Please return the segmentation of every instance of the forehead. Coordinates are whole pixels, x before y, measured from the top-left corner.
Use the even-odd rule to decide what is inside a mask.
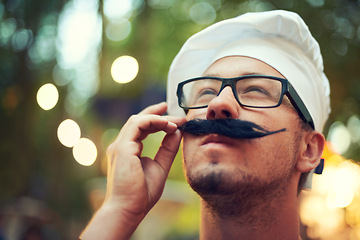
[[[253,58],[241,56],[226,56],[228,57],[221,58],[212,63],[203,74],[203,76],[214,76],[228,78],[241,76],[246,75],[251,75],[255,74],[266,75],[274,76],[284,78],[277,70],[265,63],[259,60]]]

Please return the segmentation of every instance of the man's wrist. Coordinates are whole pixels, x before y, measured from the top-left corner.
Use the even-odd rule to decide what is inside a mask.
[[[98,239],[111,240],[115,239],[118,240],[128,240],[132,235],[146,214],[140,215],[132,214],[126,211],[118,204],[112,204],[106,201],[99,210],[95,214],[93,218],[81,235],[79,239],[84,240]]]

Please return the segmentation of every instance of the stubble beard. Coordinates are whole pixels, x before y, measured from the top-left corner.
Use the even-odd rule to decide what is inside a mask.
[[[266,180],[263,177],[251,175],[239,169],[224,170],[218,167],[216,163],[212,164],[203,169],[197,171],[187,170],[187,180],[194,191],[198,193],[207,207],[220,218],[236,218],[241,222],[251,224],[252,221],[256,221],[253,215],[260,214],[265,214],[272,207],[282,199],[286,188],[294,168],[296,152],[298,152],[293,148],[292,154],[289,160],[289,155],[281,154],[280,158],[287,159],[286,166],[280,171],[277,169],[268,170],[270,174]],[[262,166],[265,167],[272,167],[270,166]]]

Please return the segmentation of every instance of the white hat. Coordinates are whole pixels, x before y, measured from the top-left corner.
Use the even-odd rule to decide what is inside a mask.
[[[329,82],[323,71],[323,62],[319,45],[310,32],[307,26],[298,14],[282,10],[276,10],[267,12],[247,13],[238,17],[218,22],[194,35],[187,40],[171,64],[168,76],[167,97],[169,115],[184,116],[184,111],[178,105],[176,91],[178,83],[193,77],[200,77],[211,64],[222,57],[237,55],[251,57],[263,61],[277,70],[292,84],[310,113],[317,131],[322,132],[330,112],[330,89]],[[311,181],[312,174],[308,174]]]

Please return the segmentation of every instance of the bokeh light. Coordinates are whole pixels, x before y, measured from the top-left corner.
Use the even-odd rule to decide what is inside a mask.
[[[74,121],[70,119],[65,119],[59,126],[57,132],[58,138],[59,140],[64,146],[69,147],[73,147],[79,140],[81,135],[81,131],[79,125]]]
[[[1,45],[2,45],[8,42],[11,38],[14,33],[15,33],[17,25],[17,22],[15,18],[10,18],[5,20],[0,23],[0,30],[1,28],[0,35],[0,41]]]
[[[80,164],[85,166],[89,166],[93,164],[95,161],[97,157],[97,149],[95,144],[89,139],[85,138],[81,138],[75,145],[73,148],[73,155],[76,161]]]
[[[148,0],[147,2],[150,7],[156,9],[167,9],[171,7],[171,6],[175,4],[173,3],[176,1],[172,0]]]
[[[28,51],[29,60],[30,58],[32,65],[39,66],[47,62],[53,61],[56,55],[56,30],[57,32],[55,15],[49,13],[49,15],[37,32],[34,36],[34,38],[29,46]]]
[[[113,41],[120,41],[125,39],[130,35],[131,31],[131,24],[129,20],[125,19],[122,19],[118,21],[112,21],[107,24],[106,29],[106,34],[107,38]]]
[[[63,12],[59,17],[58,35],[57,46],[60,54],[57,57],[58,64],[66,68],[70,68],[75,65],[82,64],[84,60],[89,58],[89,55],[99,43],[101,39],[102,20],[101,19],[97,12],[95,1],[82,1],[81,5],[70,2],[66,5]],[[92,42],[87,40],[92,39]]]
[[[132,1],[130,0],[105,0],[104,3],[103,12],[104,10],[104,15],[109,19],[117,19],[126,16],[130,14],[132,10]]]
[[[344,161],[338,166],[334,172],[332,184],[333,190],[329,193],[327,198],[329,206],[332,207],[344,208],[351,204],[354,198],[355,193],[359,190],[360,182],[359,167],[353,163],[349,161]]]
[[[56,69],[54,73],[54,81],[61,86],[67,85],[67,93],[64,97],[65,109],[69,115],[80,117],[83,114],[89,99],[95,95],[99,89],[99,58],[102,45],[103,23],[102,17],[99,12],[99,1],[95,0],[73,0],[66,3],[63,10],[58,18],[58,23],[56,43],[57,54],[56,55]]]
[[[49,110],[53,108],[57,103],[59,98],[59,94],[57,89],[53,84],[49,83],[48,83],[40,87],[37,93],[37,102],[40,107],[45,110]]]
[[[342,237],[331,238],[336,234],[344,230],[349,225],[353,226],[358,226],[360,222],[360,211],[357,210],[360,205],[360,167],[357,163],[342,156],[336,153],[332,147],[332,143],[328,142],[325,147],[322,157],[325,158],[325,166],[322,175],[313,175],[313,183],[311,191],[303,191],[300,207],[300,214],[302,222],[307,228],[307,235],[312,239],[345,239]],[[356,231],[351,230],[353,236],[358,235]],[[357,237],[348,239],[359,239]],[[335,127],[340,125],[338,123]]]
[[[114,61],[111,67],[111,74],[114,80],[115,81],[119,83],[127,83],[133,80],[137,75],[139,70],[139,66],[137,61],[134,57],[128,56],[121,56]]]
[[[347,128],[349,131],[351,135],[352,141],[355,142],[360,142],[360,120],[358,116],[354,115],[348,119],[347,126]],[[360,32],[360,26],[359,28],[359,34]]]
[[[331,143],[332,146],[335,151],[336,152],[341,155],[342,154],[346,152],[350,146],[351,142],[351,135],[349,131],[343,123],[339,122],[334,122],[331,126],[329,130],[328,139]]]
[[[305,0],[313,7],[320,7],[324,5],[325,0]]]
[[[31,30],[23,29],[18,29],[13,36],[12,41],[12,45],[15,51],[22,51],[32,42],[33,38],[33,34]]]
[[[215,21],[216,17],[216,12],[213,6],[210,4],[206,2],[200,2],[195,4],[194,4],[190,10],[190,16],[192,20],[196,23],[201,25],[205,25],[210,24]]]

